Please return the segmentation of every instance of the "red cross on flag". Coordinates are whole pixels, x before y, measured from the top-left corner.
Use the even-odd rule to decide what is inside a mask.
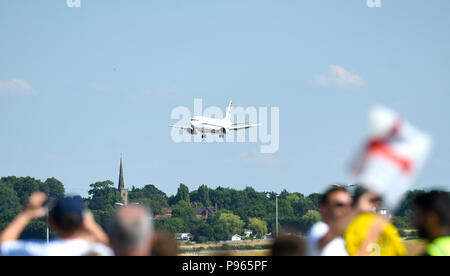
[[[394,209],[401,200],[403,195],[412,184],[427,158],[430,151],[432,142],[430,136],[414,127],[399,116],[396,112],[384,107],[373,107],[369,113],[370,128],[368,141],[363,149],[352,164],[352,169],[357,181],[371,190],[374,190],[382,195],[387,207]]]

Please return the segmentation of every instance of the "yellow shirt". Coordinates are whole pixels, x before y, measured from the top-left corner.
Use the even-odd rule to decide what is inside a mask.
[[[346,248],[350,256],[362,255],[379,256],[403,256],[408,255],[396,228],[390,223],[375,214],[368,213],[364,213],[359,215],[350,223],[345,232],[344,237],[346,244]]]

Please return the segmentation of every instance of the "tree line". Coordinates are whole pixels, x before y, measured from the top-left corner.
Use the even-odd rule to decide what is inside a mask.
[[[268,233],[275,233],[275,214],[276,194],[272,192],[258,192],[249,186],[243,190],[220,187],[213,189],[202,184],[197,190],[190,191],[186,185],[180,184],[176,194],[169,197],[154,185],[150,184],[140,188],[132,187],[129,192],[129,203],[145,204],[151,208],[155,217],[155,228],[160,231],[167,231],[173,233],[190,233],[195,241],[200,242],[229,240],[231,236],[236,234],[244,236],[244,229],[252,230],[252,238],[261,238]],[[0,230],[4,229],[23,208],[32,192],[38,191],[46,193],[50,199],[55,199],[65,194],[65,189],[63,183],[55,178],[50,178],[44,181],[28,177],[13,177],[0,178]],[[278,195],[278,210],[280,231],[287,231],[299,233],[304,233],[315,223],[320,220],[319,205],[321,194],[315,193],[306,196],[297,192],[291,193],[285,190]],[[87,207],[93,214],[97,222],[106,230],[112,219],[115,211],[123,201],[119,191],[115,187],[114,182],[108,180],[89,184],[88,197],[83,199]],[[407,192],[405,199],[398,209],[393,220],[394,225],[401,229],[411,229],[412,209],[412,202],[414,197],[425,192],[420,190]],[[46,235],[46,220],[43,218],[32,222],[23,233],[22,238],[31,238],[44,239]],[[208,207],[212,211],[208,216],[198,217],[195,208]]]

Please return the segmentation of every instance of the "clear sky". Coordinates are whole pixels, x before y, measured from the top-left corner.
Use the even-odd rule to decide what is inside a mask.
[[[382,8],[369,8],[364,0],[171,0],[131,1],[81,0],[81,8],[68,8],[65,0],[51,1],[0,0],[0,176],[30,176],[44,180],[49,177],[60,178],[68,192],[87,196],[88,184],[103,180],[118,181],[120,153],[124,155],[125,186],[153,184],[170,195],[175,193],[180,181],[193,190],[202,184],[240,189],[251,186],[260,191],[320,192],[331,182],[352,182],[346,168],[349,159],[362,143],[367,131],[367,112],[373,104],[382,104],[394,108],[411,122],[434,137],[434,148],[427,165],[415,184],[415,188],[440,187],[450,189],[450,108],[450,0],[381,0]],[[231,98],[236,106],[276,106],[280,108],[280,149],[275,154],[263,155],[259,153],[260,143],[173,143],[168,125],[176,122],[169,117],[176,105],[193,108],[194,98],[202,98],[204,106],[226,106]]]

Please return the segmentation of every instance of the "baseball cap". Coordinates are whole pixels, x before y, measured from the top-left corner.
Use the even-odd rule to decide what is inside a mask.
[[[67,196],[61,198],[57,200],[53,207],[51,208],[50,215],[53,219],[56,225],[60,227],[65,227],[69,226],[68,223],[70,224],[70,228],[76,228],[81,226],[83,220],[84,204],[79,196]]]

